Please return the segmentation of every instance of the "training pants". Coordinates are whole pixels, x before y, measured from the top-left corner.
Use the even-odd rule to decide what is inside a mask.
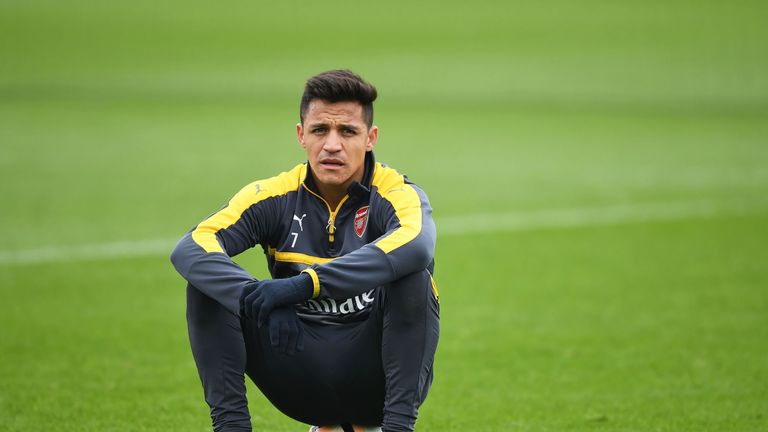
[[[304,350],[290,356],[277,352],[270,344],[268,325],[257,328],[251,320],[238,317],[191,285],[187,285],[187,320],[191,347],[202,383],[206,401],[210,407],[214,431],[251,431],[244,378],[246,373],[274,406],[291,418],[307,424],[328,425],[351,423],[369,426],[381,425],[384,432],[413,431],[419,407],[426,397],[433,378],[433,360],[439,337],[439,305],[433,291],[429,271],[424,270],[404,277],[377,289],[371,312],[366,320],[341,324],[324,324],[307,321],[301,321],[304,332]]]

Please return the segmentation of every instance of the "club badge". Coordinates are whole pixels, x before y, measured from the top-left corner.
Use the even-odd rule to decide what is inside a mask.
[[[355,214],[354,223],[354,228],[356,233],[358,237],[362,238],[363,235],[367,226],[369,210],[369,206],[365,206],[357,210]]]

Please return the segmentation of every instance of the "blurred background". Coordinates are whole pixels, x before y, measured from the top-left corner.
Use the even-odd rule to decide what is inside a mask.
[[[304,159],[294,131],[304,80],[323,70],[349,67],[379,87],[375,121],[381,132],[376,157],[405,173],[429,193],[439,229],[436,276],[442,297],[442,337],[436,361],[436,381],[416,426],[423,431],[766,430],[768,399],[768,136],[768,5],[758,1],[412,2],[157,2],[23,1],[0,1],[0,429],[11,431],[209,430],[210,421],[186,337],[184,285],[167,258],[176,240],[248,182],[288,169]],[[282,416],[250,385],[254,430],[301,431],[307,427]],[[259,277],[266,275],[262,252],[254,250],[235,259]]]

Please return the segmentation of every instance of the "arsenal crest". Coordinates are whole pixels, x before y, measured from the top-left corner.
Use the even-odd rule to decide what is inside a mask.
[[[355,214],[354,223],[354,228],[356,233],[358,237],[362,238],[363,235],[367,226],[369,210],[369,206],[365,206],[357,210]]]

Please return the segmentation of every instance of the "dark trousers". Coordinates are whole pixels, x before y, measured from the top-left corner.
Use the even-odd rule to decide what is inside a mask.
[[[383,432],[412,431],[421,405],[431,385],[433,360],[439,336],[439,306],[434,294],[430,274],[426,270],[409,275],[377,289],[374,305],[368,318],[362,321],[334,325],[303,321],[304,337],[304,351],[289,356],[276,352],[270,344],[267,325],[259,329],[249,320],[241,319],[189,284],[187,288],[187,317],[190,342],[211,414],[214,431],[251,431],[250,418],[247,405],[244,373],[248,375],[270,401],[282,412],[292,418],[308,424],[325,425],[352,423],[371,426],[382,425]]]

